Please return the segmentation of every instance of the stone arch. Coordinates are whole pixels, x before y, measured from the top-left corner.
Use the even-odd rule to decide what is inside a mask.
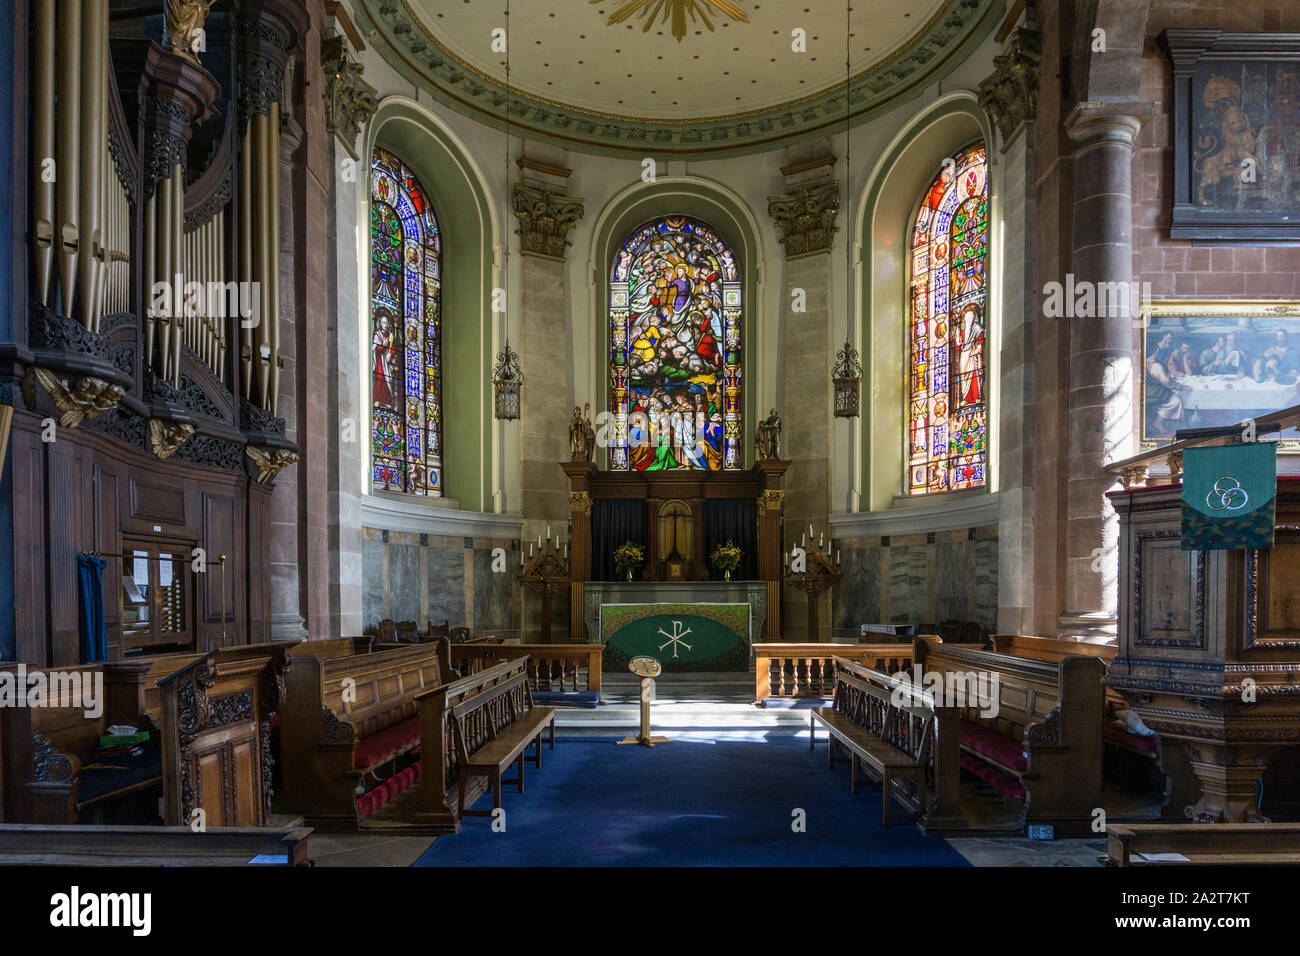
[[[632,232],[645,222],[667,215],[684,215],[711,225],[736,253],[743,286],[743,359],[741,427],[746,466],[752,463],[753,453],[749,437],[758,404],[773,397],[777,372],[778,331],[757,321],[763,288],[761,278],[765,257],[757,221],[744,201],[728,188],[712,181],[692,176],[659,176],[654,183],[637,183],[614,196],[603,208],[594,225],[588,259],[588,273],[591,281],[590,320],[584,329],[576,329],[576,356],[587,355],[587,374],[593,396],[599,395],[602,409],[610,407],[608,362],[610,267],[617,249]],[[760,367],[768,390],[760,393],[756,381]],[[602,467],[608,467],[607,449],[599,449]]]
[[[494,435],[497,425],[492,413],[490,364],[498,347],[498,323],[494,321],[492,297],[499,270],[495,252],[501,232],[486,180],[455,133],[436,116],[408,97],[385,97],[366,131],[359,180],[366,174],[373,149],[378,145],[393,152],[414,172],[429,195],[443,233],[443,346],[444,494],[468,511],[490,511],[502,464]],[[359,227],[366,231],[360,242],[359,289],[369,291],[369,193],[363,188],[360,193]],[[369,378],[366,365],[360,372],[361,409],[366,410],[366,427],[359,430],[367,444],[362,460],[369,469]],[[369,296],[361,295],[358,309],[360,342],[367,343],[370,320]],[[368,474],[361,485],[369,493]],[[366,363],[364,346],[360,359]]]
[[[993,130],[974,93],[961,91],[945,96],[919,114],[894,137],[871,172],[857,210],[854,231],[860,249],[855,265],[859,307],[858,330],[864,373],[861,467],[865,492],[864,510],[877,511],[892,508],[902,487],[907,427],[905,385],[907,363],[905,347],[907,296],[905,287],[908,267],[906,240],[918,199],[947,155],[981,137],[989,148],[990,252],[995,257],[999,246],[1000,174]],[[1000,299],[1000,265],[994,258],[989,267],[987,350],[988,416],[990,425],[989,480],[983,489],[947,493],[944,497],[983,494],[996,490],[998,342]]]

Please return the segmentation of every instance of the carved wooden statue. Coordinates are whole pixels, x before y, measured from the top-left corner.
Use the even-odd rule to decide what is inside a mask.
[[[589,415],[590,403],[586,403],[585,410],[575,406],[569,428],[569,437],[571,461],[580,462],[590,462],[594,451],[595,441],[595,433],[591,423]]]
[[[759,423],[755,435],[755,441],[758,460],[775,460],[781,456],[779,447],[781,428],[781,420],[776,409],[772,409],[768,417]]]

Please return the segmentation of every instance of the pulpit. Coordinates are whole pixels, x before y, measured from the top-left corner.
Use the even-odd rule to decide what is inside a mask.
[[[763,592],[762,613],[756,616],[762,640],[780,640],[781,614],[783,476],[790,462],[764,459],[745,471],[698,471],[694,470],[606,472],[587,462],[560,463],[570,481],[571,532],[570,573],[570,626],[574,641],[599,639],[583,610],[591,607],[586,595],[588,581],[615,581],[606,554],[627,538],[645,546],[647,563],[638,575],[640,601],[654,602],[654,583],[688,585],[713,581],[721,586],[721,575],[712,569],[709,552],[723,528],[736,527],[736,542],[746,553],[741,573],[731,575],[745,596],[732,603],[756,604],[749,594],[757,587]],[[602,528],[601,521],[619,526]]]
[[[1201,798],[1184,812],[1196,822],[1248,822],[1262,819],[1258,798],[1261,775],[1284,748],[1300,746],[1300,478],[1283,476],[1277,481],[1275,545],[1268,549],[1181,550],[1181,442],[1167,448],[1116,464],[1128,487],[1109,496],[1121,522],[1120,557],[1119,649],[1106,680],[1159,736],[1166,747],[1184,745],[1200,784]],[[1171,478],[1147,479],[1146,465],[1171,458]]]

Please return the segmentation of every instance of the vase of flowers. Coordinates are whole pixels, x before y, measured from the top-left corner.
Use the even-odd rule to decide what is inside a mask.
[[[618,547],[613,554],[615,570],[619,573],[625,573],[628,581],[632,581],[634,572],[643,564],[645,559],[642,547],[634,542],[628,541]]]
[[[727,542],[718,546],[713,553],[712,558],[714,566],[724,574],[724,580],[730,581],[731,572],[739,567],[742,554],[741,549],[731,541]]]

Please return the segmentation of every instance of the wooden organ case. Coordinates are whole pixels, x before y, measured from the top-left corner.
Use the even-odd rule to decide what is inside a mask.
[[[269,640],[269,506],[275,473],[298,459],[279,406],[283,360],[280,308],[280,179],[288,154],[280,142],[281,110],[291,108],[286,80],[309,22],[303,6],[288,0],[231,0],[212,5],[182,4],[146,8],[97,0],[57,3],[30,3],[30,230],[31,275],[27,321],[0,372],[3,401],[14,406],[13,438],[14,587],[16,659],[49,668],[79,663],[77,553],[100,552],[110,657],[133,649],[123,638],[124,543],[183,542],[230,558],[224,573],[192,574],[193,606],[187,633],[194,650]],[[176,9],[197,22],[192,43],[168,34]]]

